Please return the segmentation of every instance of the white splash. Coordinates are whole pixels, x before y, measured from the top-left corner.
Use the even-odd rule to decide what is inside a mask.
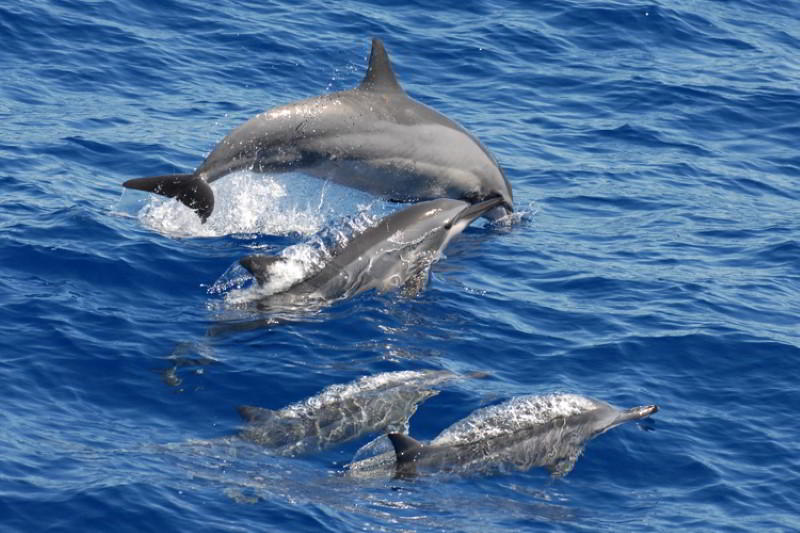
[[[254,283],[251,275],[236,262],[224,273],[215,282],[208,290],[208,294],[223,294],[225,308],[246,308],[248,304],[266,297],[284,292],[295,284],[308,278],[323,268],[331,258],[334,250],[345,246],[354,235],[363,231],[376,223],[380,216],[370,213],[370,209],[385,210],[387,206],[377,206],[373,204],[359,206],[361,211],[355,215],[325,227],[306,242],[286,247],[278,255],[284,260],[275,262],[268,267],[267,282],[260,286]]]
[[[264,175],[242,170],[211,184],[215,199],[214,211],[204,225],[191,209],[173,199],[148,194],[146,202],[136,215],[143,226],[170,237],[216,237],[234,234],[251,235],[255,234],[286,235],[291,234],[312,235],[327,225],[332,219],[374,202],[374,198],[360,192],[317,179],[298,174]]]

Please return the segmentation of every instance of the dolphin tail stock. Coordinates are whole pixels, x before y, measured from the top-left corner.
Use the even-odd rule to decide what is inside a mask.
[[[286,260],[282,257],[278,256],[271,256],[260,254],[255,254],[253,255],[246,256],[239,260],[239,264],[254,276],[259,285],[263,286],[269,281],[269,267],[274,264]]]
[[[207,182],[201,177],[195,174],[171,174],[158,176],[140,178],[129,180],[123,183],[123,187],[150,192],[176,199],[195,211],[204,224],[214,210],[214,194]]]

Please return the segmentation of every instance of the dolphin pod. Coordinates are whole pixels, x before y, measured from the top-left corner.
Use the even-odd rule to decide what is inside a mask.
[[[369,290],[383,291],[403,287],[407,294],[416,294],[424,286],[430,266],[453,239],[478,217],[497,218],[513,210],[511,185],[489,150],[456,122],[409,97],[396,79],[382,42],[374,38],[366,75],[356,88],[285,104],[255,116],[223,138],[195,172],[131,179],[123,186],[175,198],[193,210],[204,223],[214,212],[214,194],[209,184],[239,169],[270,173],[303,172],[394,201],[416,203],[382,219],[333,251],[323,268],[286,288],[264,294],[256,304],[263,309],[296,308],[347,297]],[[588,441],[618,425],[646,418],[659,411],[655,404],[622,410],[601,401],[572,394],[515,397],[504,403],[475,411],[425,444],[403,433],[420,403],[439,392],[431,388],[458,376],[448,371],[404,371],[365,377],[350,384],[332,386],[310,398],[275,411],[245,405],[238,410],[247,423],[237,436],[266,447],[276,454],[292,456],[316,452],[376,432],[386,432],[394,451],[349,464],[348,475],[365,476],[391,474],[404,478],[426,472],[491,472],[545,467],[558,477],[571,471]],[[286,259],[253,254],[238,261],[264,289],[269,287],[274,270]]]
[[[504,403],[478,410],[443,431],[427,445],[399,432],[387,434],[395,451],[352,463],[348,468],[348,474],[358,477],[368,477],[392,474],[402,477],[412,476],[423,472],[484,473],[513,470],[524,471],[536,467],[545,467],[555,476],[563,476],[571,470],[589,440],[620,424],[645,418],[659,411],[656,405],[643,406],[622,410],[601,401],[573,394],[552,394],[541,396],[521,396]]]
[[[409,97],[397,81],[383,43],[374,38],[366,75],[356,88],[289,103],[261,113],[235,129],[222,140],[194,172],[133,179],[122,184],[128,188],[152,192],[177,199],[195,211],[204,223],[214,210],[214,194],[209,184],[237,170],[277,173],[296,171],[326,179],[394,201],[411,202],[440,198],[451,198],[476,203],[495,196],[502,198],[502,206],[486,216],[497,218],[512,210],[513,197],[510,184],[493,156],[484,145],[457,123]]]

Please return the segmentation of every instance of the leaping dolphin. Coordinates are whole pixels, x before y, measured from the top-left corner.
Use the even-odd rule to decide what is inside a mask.
[[[440,198],[451,198],[476,203],[494,196],[502,198],[502,207],[486,215],[494,219],[512,210],[512,187],[493,156],[483,144],[454,121],[409,97],[397,81],[382,42],[374,38],[366,76],[356,88],[298,101],[271,109],[252,118],[225,137],[194,172],[133,179],[122,184],[128,188],[152,192],[177,199],[195,211],[204,223],[214,210],[214,196],[209,184],[236,170],[279,173],[297,171],[371,193],[393,201],[410,202]]]

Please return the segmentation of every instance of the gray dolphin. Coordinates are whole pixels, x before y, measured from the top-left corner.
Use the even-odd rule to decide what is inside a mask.
[[[488,472],[510,470],[524,471],[534,467],[546,467],[555,476],[563,476],[571,470],[581,453],[586,441],[620,424],[645,418],[659,411],[656,405],[643,406],[622,410],[601,401],[572,394],[551,394],[553,395],[517,397],[506,403],[478,410],[441,433],[429,444],[424,444],[406,435],[394,432],[387,435],[395,448],[390,466],[398,476],[414,475],[420,472]],[[387,464],[385,454],[351,465],[350,471],[357,475],[374,475],[376,471],[385,471]]]
[[[475,204],[444,198],[417,203],[381,219],[378,223],[355,235],[342,247],[333,251],[330,258],[322,269],[281,292],[267,295],[259,300],[258,307],[273,309],[291,309],[306,308],[335,299],[347,297],[372,289],[382,292],[403,287],[407,295],[414,295],[422,289],[426,281],[430,265],[437,259],[453,237],[459,234],[474,220],[490,210],[502,205],[504,199],[497,197]],[[271,271],[285,258],[275,256],[251,255],[240,260],[240,264],[251,273],[262,287],[269,284]]]
[[[513,209],[511,185],[487,148],[461,126],[434,110],[410,98],[396,80],[387,54],[381,41],[373,38],[370,60],[366,75],[358,87],[276,107],[254,117],[228,134],[193,173],[168,175],[134,179],[125,182],[123,186],[175,198],[194,210],[204,222],[214,210],[214,196],[209,184],[234,171],[245,169],[277,173],[296,171],[323,178],[395,201],[408,202],[438,198],[453,198],[475,203],[493,196],[502,197],[504,207],[489,215],[495,218]]]
[[[239,412],[249,423],[239,433],[240,438],[265,446],[278,455],[301,455],[320,451],[370,433],[404,430],[420,402],[439,393],[433,387],[462,376],[448,371],[422,370],[389,372],[363,377],[351,383],[332,385],[316,395],[276,411],[255,407],[240,406]],[[482,377],[481,373],[463,377]]]

